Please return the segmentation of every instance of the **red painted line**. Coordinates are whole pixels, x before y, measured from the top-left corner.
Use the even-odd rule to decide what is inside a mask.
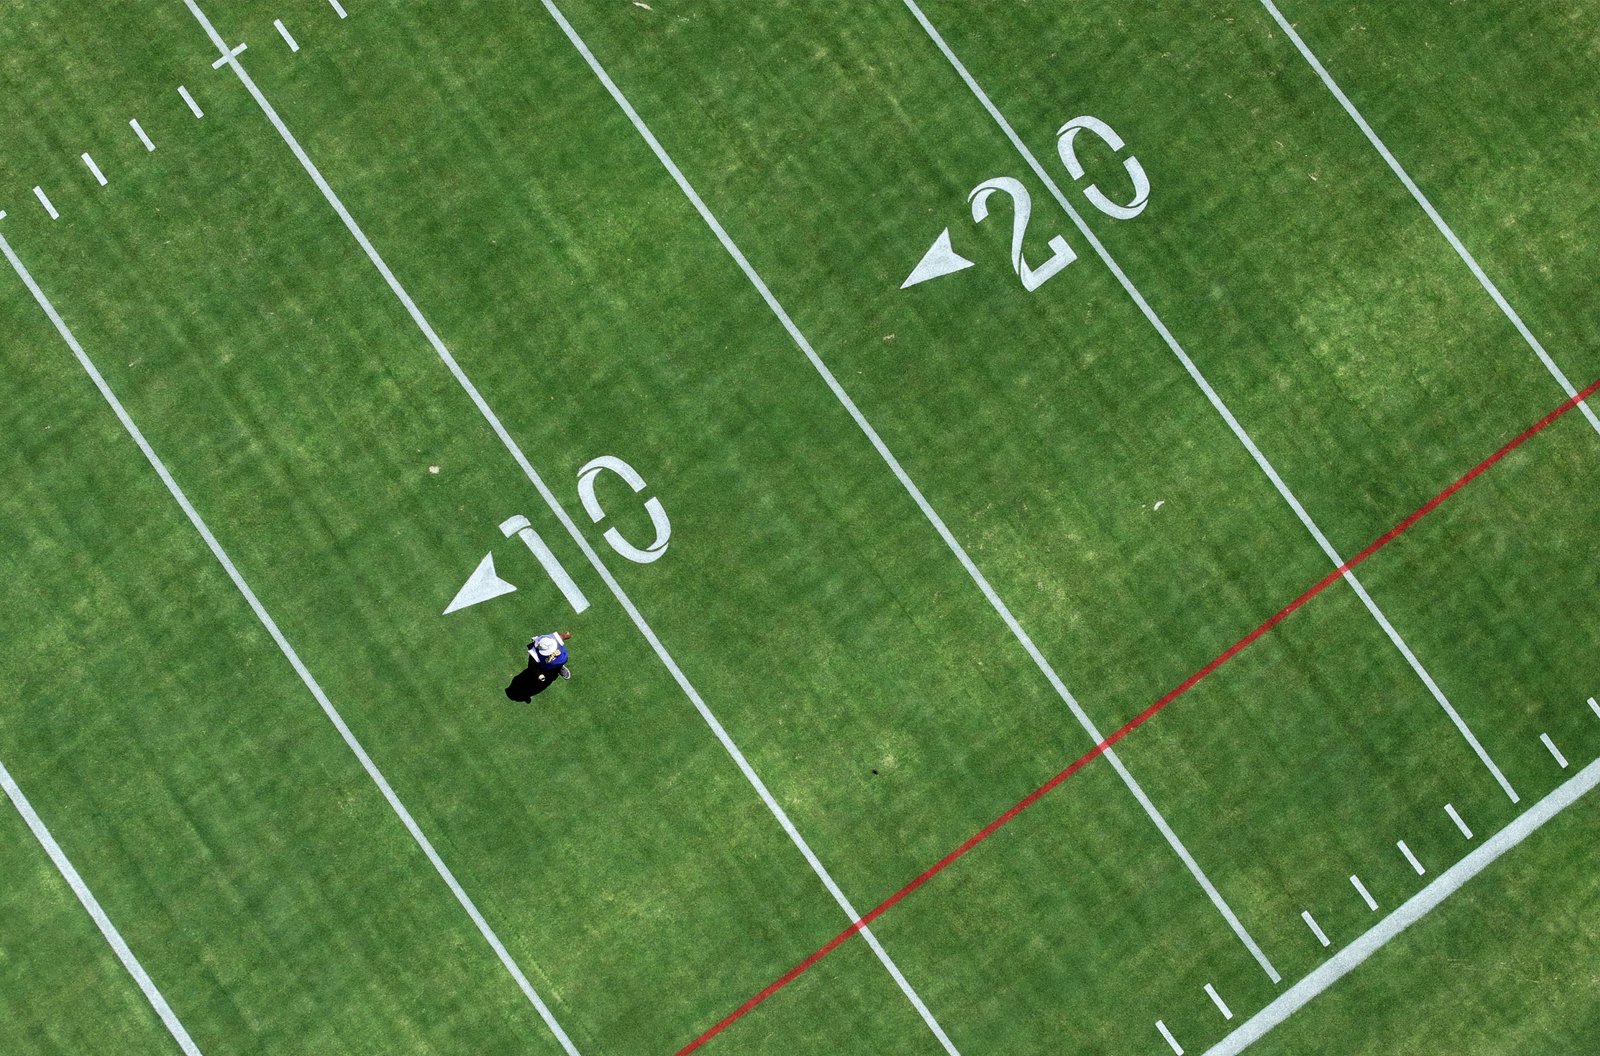
[[[835,950],[839,946],[938,875],[1071,776],[1115,745],[1292,614],[1390,543],[1455,494],[1600,389],[1599,378],[1450,484],[1408,517],[1360,551],[1193,674],[901,888],[680,1050],[676,1056],[693,1053]]]

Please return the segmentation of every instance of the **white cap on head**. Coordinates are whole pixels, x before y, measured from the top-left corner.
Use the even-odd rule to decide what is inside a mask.
[[[559,655],[561,648],[559,637],[548,634],[539,636],[534,643],[539,654],[547,659]]]

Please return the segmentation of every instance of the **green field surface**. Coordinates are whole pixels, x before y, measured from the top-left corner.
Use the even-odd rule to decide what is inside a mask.
[[[1204,5],[1014,0],[696,1],[251,0],[20,0],[0,13],[0,325],[6,382],[0,446],[0,760],[139,962],[123,964],[13,805],[0,802],[0,1053],[580,1053],[1003,1054],[1325,1053],[1591,1054],[1600,1016],[1595,796],[1600,756],[1600,423],[1563,400],[1598,378],[1600,11],[1574,2],[1411,5],[1286,0],[1280,9],[1473,260],[1465,260],[1260,0]],[[571,678],[524,705],[503,696],[533,632],[571,630]],[[1559,406],[1564,414],[1324,590],[1317,583]],[[1009,810],[1220,655],[1229,660],[1018,815]],[[1011,264],[1019,195],[1031,203],[1021,254],[1036,269],[1064,242],[1075,259],[1028,290]],[[1058,128],[1085,115],[1110,125],[1126,146],[1078,134],[1079,180],[1058,155]],[[482,559],[516,591],[442,614]],[[901,288],[941,232],[970,267]],[[635,467],[644,490],[602,472],[593,524],[579,479],[603,455]],[[1130,155],[1149,179],[1149,200],[1129,218],[1093,206],[1132,199]],[[1235,654],[1225,652],[1312,588],[1311,600]],[[164,1026],[137,974],[146,971],[182,1028]],[[657,528],[647,498],[670,519],[670,543],[638,560]],[[952,862],[943,858],[998,817],[1008,821]]]

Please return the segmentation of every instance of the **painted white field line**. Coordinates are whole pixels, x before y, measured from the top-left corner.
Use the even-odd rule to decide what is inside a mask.
[[[1302,918],[1319,942],[1322,947],[1326,948],[1331,945],[1330,941],[1326,935],[1308,911],[1302,911]]]
[[[1022,157],[1045,186],[1162,339],[1335,567],[1343,566],[1344,561],[1279,474],[1131,280],[1113,258],[1058,185],[913,0],[903,2]],[[1343,577],[1457,729],[1512,802],[1520,800],[1517,793],[1429,673],[1353,572]]]
[[[230,50],[228,54],[220,57],[212,62],[212,70],[219,69],[228,61],[229,57],[235,57],[245,52],[248,45],[242,42]]]
[[[1163,1021],[1157,1020],[1155,1025],[1162,1036],[1170,1047],[1175,1056],[1183,1056],[1184,1050],[1174,1037],[1166,1026]]]
[[[81,158],[91,173],[97,181],[99,186],[107,186],[107,180],[89,153],[85,152],[81,154]]]
[[[1204,1056],[1233,1056],[1248,1047],[1449,897],[1473,877],[1600,783],[1600,760],[1592,762],[1450,868],[1374,926],[1276,998],[1211,1049]]]
[[[204,117],[203,112],[185,86],[179,85],[178,92],[193,114],[195,118],[199,119]]]
[[[299,52],[299,46],[284,25],[281,20],[274,20],[274,26],[290,49],[293,54]]]
[[[1460,816],[1452,804],[1447,803],[1443,808],[1465,838],[1469,840],[1473,838],[1472,832]]]
[[[570,1056],[580,1056],[572,1043],[498,937],[384,777],[192,504],[90,358],[5,238],[0,235],[0,249],[70,349],[224,570],[357,759],[522,991]]]
[[[237,58],[229,58],[228,64],[348,229],[410,317],[555,516],[638,629],[833,898],[853,924],[860,916],[736,744],[577,526],[401,284],[318,169]],[[863,927],[860,934],[949,1054],[957,1056],[957,1051],[928,1008],[870,929]],[[220,52],[227,54],[226,44],[194,0],[184,1]]]
[[[341,5],[338,0],[328,0],[331,6],[337,15],[339,19],[343,20],[348,17],[346,10]]]
[[[690,182],[552,0],[543,0],[547,9],[751,284],[904,488],[1095,744],[1105,739],[934,508],[760,276]],[[1282,978],[1114,750],[1106,750],[1105,757],[1234,932],[1274,983]]]
[[[1600,718],[1600,702],[1594,697],[1590,697],[1587,702],[1589,706],[1596,716],[1598,718]]]
[[[40,186],[35,186],[33,190],[36,197],[51,219],[55,220],[59,218],[59,214]]]
[[[1379,908],[1377,903],[1373,898],[1368,890],[1357,875],[1352,875],[1348,878],[1357,892],[1371,911],[1375,911]]]
[[[0,761],[0,786],[18,811],[76,897],[86,910],[123,965],[139,987],[163,1023],[187,1056],[201,1056],[201,1052],[166,1000],[23,793],[5,766]]]
[[[1207,983],[1203,988],[1223,1016],[1225,1020],[1231,1020],[1233,1017],[1231,1010],[1219,995],[1211,983]]]
[[[1569,765],[1567,760],[1550,738],[1547,733],[1540,733],[1540,739],[1561,768],[1566,770]]]
[[[148,152],[152,152],[156,149],[155,145],[144,131],[137,119],[130,119],[129,124],[132,129],[135,133]]]
[[[1397,841],[1397,846],[1414,870],[1418,876],[1425,875],[1426,870],[1415,855],[1407,845],[1404,840]]]
[[[1424,211],[1519,333],[1551,375],[1569,397],[1576,395],[1577,390],[1446,222],[1334,80],[1320,61],[1271,0],[1261,0],[1265,8]],[[1600,433],[1600,419],[1585,401],[1577,407],[1596,431]]]

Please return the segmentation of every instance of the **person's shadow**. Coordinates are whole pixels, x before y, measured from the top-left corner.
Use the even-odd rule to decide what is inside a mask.
[[[528,667],[516,675],[505,690],[506,696],[513,701],[526,703],[549,687],[559,676],[552,672],[542,670],[530,660]]]

